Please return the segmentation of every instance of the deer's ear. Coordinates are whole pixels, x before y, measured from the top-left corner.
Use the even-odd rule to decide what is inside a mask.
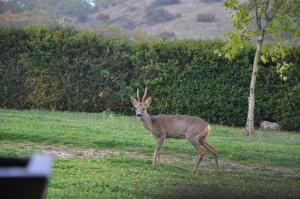
[[[152,99],[150,96],[144,103],[146,107],[149,107],[150,104]]]
[[[134,97],[130,96],[131,101],[132,105],[136,108],[138,104],[138,102]]]

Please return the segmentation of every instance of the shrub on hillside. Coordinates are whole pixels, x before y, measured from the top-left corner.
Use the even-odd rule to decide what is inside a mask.
[[[169,32],[165,31],[160,33],[159,33],[158,37],[164,39],[175,39],[176,38],[176,34],[173,32]]]
[[[131,6],[128,8],[130,12],[136,11],[137,9],[137,7],[133,6]]]
[[[200,0],[200,2],[209,3],[219,3],[224,1],[222,0]]]
[[[181,16],[179,14],[175,15],[166,10],[162,8],[158,8],[156,9],[150,9],[147,13],[147,20],[148,24],[152,25],[155,24],[167,21],[173,20]]]
[[[78,16],[78,21],[81,23],[83,23],[87,21],[88,20],[88,16],[86,15],[80,15],[82,16]]]
[[[179,4],[180,2],[180,0],[155,0],[151,5],[151,7],[157,7],[166,5]]]
[[[202,13],[198,14],[197,18],[197,22],[214,22],[215,20],[215,15],[214,13],[206,12],[207,13]]]
[[[97,16],[97,19],[103,21],[104,22],[108,22],[110,19],[110,15],[108,14],[103,13],[99,13]]]
[[[129,18],[125,16],[121,16],[123,17],[119,17],[110,21],[112,23],[117,24],[124,29],[129,30],[133,30],[135,27],[136,26],[134,22]]]

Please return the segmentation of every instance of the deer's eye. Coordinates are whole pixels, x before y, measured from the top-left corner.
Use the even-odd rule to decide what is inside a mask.
[[[145,110],[145,108],[142,108],[142,110]]]

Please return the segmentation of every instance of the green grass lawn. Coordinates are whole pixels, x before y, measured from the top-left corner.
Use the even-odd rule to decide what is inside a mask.
[[[187,196],[212,197],[216,196],[226,198],[238,197],[249,198],[257,197],[280,198],[300,198],[300,133],[276,132],[270,132],[256,131],[254,138],[250,140],[244,136],[244,130],[240,129],[214,125],[208,141],[218,149],[222,172],[222,176],[216,176],[214,170],[214,164],[209,155],[205,157],[197,175],[192,175],[193,159],[197,154],[193,147],[185,140],[167,140],[164,144],[162,151],[162,164],[154,167],[151,162],[151,157],[155,143],[152,137],[135,117],[120,116],[112,113],[89,113],[46,111],[27,111],[7,110],[1,109],[0,114],[0,155],[22,155],[35,153],[43,150],[52,149],[71,151],[108,151],[119,152],[101,156],[93,155],[87,156],[76,153],[69,157],[54,157],[53,172],[47,192],[47,198],[170,198]]]

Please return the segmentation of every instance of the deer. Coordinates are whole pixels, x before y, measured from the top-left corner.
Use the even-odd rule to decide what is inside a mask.
[[[151,116],[147,111],[147,109],[150,105],[152,99],[153,98],[149,97],[145,100],[147,93],[147,88],[146,86],[142,99],[140,99],[139,93],[139,89],[137,89],[137,100],[132,96],[130,96],[131,103],[135,109],[136,115],[140,120],[145,128],[149,131],[156,140],[156,144],[153,156],[153,165],[157,165],[160,164],[160,153],[162,145],[166,139],[170,138],[179,139],[187,139],[198,152],[199,156],[193,168],[193,174],[196,174],[199,166],[207,150],[211,153],[214,158],[216,165],[216,172],[218,176],[220,173],[220,168],[217,156],[217,150],[212,146],[208,143],[206,139],[209,134],[211,130],[210,124],[203,119],[199,117],[186,115],[163,115],[165,114]]]

